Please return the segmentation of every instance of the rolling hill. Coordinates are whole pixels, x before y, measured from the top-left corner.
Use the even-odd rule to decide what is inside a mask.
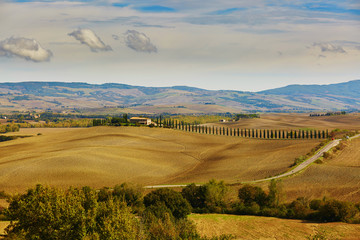
[[[39,111],[48,110],[65,112],[78,111],[100,111],[105,108],[118,108],[117,112],[150,113],[215,113],[248,111],[271,112],[288,112],[355,110],[360,110],[360,79],[344,83],[325,85],[291,85],[286,87],[257,92],[247,92],[228,90],[209,90],[184,86],[164,87],[152,87],[134,86],[114,83],[98,84],[59,82],[32,82],[0,83],[0,111],[11,111],[15,110],[24,111]]]

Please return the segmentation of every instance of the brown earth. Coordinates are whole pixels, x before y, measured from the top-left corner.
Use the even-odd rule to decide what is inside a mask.
[[[360,130],[360,113],[352,113],[352,114],[333,116],[309,117],[309,114],[261,114],[260,118],[250,119],[241,119],[235,122],[219,123],[215,123],[215,125],[220,126],[225,126],[236,128],[243,128],[266,129],[322,129],[328,129],[330,130],[338,128],[339,129]]]
[[[300,240],[311,239],[307,237],[313,236],[318,232],[323,232],[323,236],[327,238],[316,238],[319,239],[344,239],[351,240],[360,239],[360,224],[332,223],[316,223],[299,220],[278,219],[278,218],[252,216],[240,216],[217,214],[193,214],[188,217],[194,221],[200,234],[203,236],[211,237],[223,234],[233,234],[237,239],[256,240],[263,239],[290,240]]]
[[[287,170],[289,166],[297,156],[305,154],[318,144],[318,140],[261,140],[190,133],[177,130],[140,127],[95,127],[79,129],[72,128],[68,129],[22,129],[17,133],[8,133],[8,135],[33,135],[33,137],[26,138],[0,143],[0,190],[11,192],[22,191],[39,183],[63,187],[88,185],[98,188],[105,186],[111,186],[126,181],[145,185],[177,183],[206,182],[211,178],[222,179],[228,182],[244,181],[262,178],[278,174]]]
[[[293,177],[290,177],[283,180],[284,189],[290,199],[296,198],[296,196],[306,196],[310,198],[320,198],[324,196],[336,198],[340,200],[344,200],[356,202],[360,202],[360,138],[352,139],[348,144],[348,146],[337,155],[321,164],[313,164],[303,172]]]

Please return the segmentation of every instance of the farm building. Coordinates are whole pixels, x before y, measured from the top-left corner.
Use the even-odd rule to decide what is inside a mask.
[[[219,122],[227,122],[227,120],[225,119],[220,119]]]
[[[153,122],[151,122],[151,119],[147,118],[137,117],[133,117],[131,118],[130,119],[130,123],[135,123],[135,124],[137,123],[143,125],[149,125]]]

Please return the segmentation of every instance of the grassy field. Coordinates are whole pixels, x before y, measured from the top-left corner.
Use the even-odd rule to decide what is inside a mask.
[[[318,140],[267,140],[245,139],[235,137],[217,136],[184,132],[176,130],[139,127],[96,127],[79,129],[70,128],[66,129],[23,129],[16,133],[8,133],[8,135],[33,135],[33,137],[26,138],[0,143],[0,189],[11,192],[22,191],[39,183],[63,187],[88,185],[98,188],[105,186],[111,186],[126,181],[145,185],[177,183],[206,182],[211,178],[222,179],[230,183],[263,178],[286,171],[293,162],[294,158],[309,152],[311,148],[318,144]]]
[[[200,234],[204,236],[210,237],[222,234],[232,234],[238,239],[245,239],[249,240],[254,239],[267,239],[286,240],[290,239],[295,240],[305,240],[307,237],[316,235],[316,231],[325,231],[326,239],[344,239],[351,240],[359,239],[360,233],[360,225],[341,223],[322,223],[306,222],[299,220],[292,220],[266,217],[246,216],[222,215],[220,214],[192,214],[189,218],[194,221]]]
[[[332,116],[310,117],[309,118],[309,114],[261,114],[261,118],[249,119],[241,119],[237,122],[219,123],[215,123],[215,125],[220,126],[226,126],[236,128],[244,128],[267,129],[328,129],[330,130],[338,128],[339,129],[353,129],[360,130],[360,125],[358,124],[360,120],[360,113],[353,113],[348,115]]]

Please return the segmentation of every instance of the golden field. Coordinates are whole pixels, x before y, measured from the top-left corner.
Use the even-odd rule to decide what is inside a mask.
[[[314,236],[317,232],[324,232],[323,234],[327,238],[316,238],[319,239],[338,239],[355,240],[360,238],[360,224],[332,223],[316,223],[299,220],[280,219],[270,217],[248,216],[240,216],[220,214],[193,214],[188,217],[194,221],[200,234],[204,236],[212,237],[222,234],[232,234],[236,239],[257,240],[268,240],[272,239],[281,240],[301,240],[310,239],[307,237]]]
[[[286,171],[293,162],[294,158],[307,153],[318,144],[318,140],[267,140],[247,139],[235,137],[217,136],[184,132],[177,130],[140,127],[94,127],[78,129],[73,128],[59,129],[46,129],[38,128],[22,129],[17,133],[8,133],[8,135],[33,135],[29,137],[0,143],[0,189],[9,192],[23,191],[39,183],[62,187],[87,185],[98,188],[105,186],[113,186],[125,181],[144,185],[189,183],[194,182],[199,183],[206,182],[212,178],[225,180],[226,182],[233,183],[268,177]]]

